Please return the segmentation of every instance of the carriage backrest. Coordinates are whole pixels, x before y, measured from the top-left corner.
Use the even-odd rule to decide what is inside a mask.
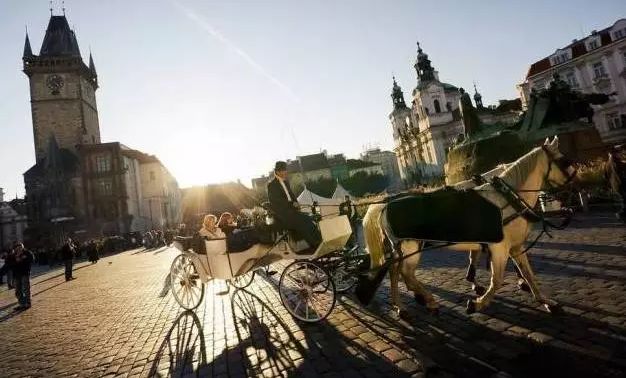
[[[225,254],[227,250],[226,240],[225,238],[223,239],[210,239],[205,241],[206,250],[206,254],[209,255],[214,255]]]

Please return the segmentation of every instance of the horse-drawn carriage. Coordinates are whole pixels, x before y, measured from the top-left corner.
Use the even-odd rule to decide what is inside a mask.
[[[319,220],[318,225],[322,238],[321,244],[313,251],[306,249],[294,234],[277,225],[271,213],[266,209],[260,218],[266,221],[239,232],[255,234],[260,233],[268,236],[259,238],[244,248],[233,248],[231,238],[237,238],[237,232],[227,238],[209,239],[198,237],[175,237],[174,246],[181,251],[171,264],[170,275],[172,292],[177,302],[185,309],[195,309],[201,302],[204,295],[204,284],[213,279],[229,280],[232,285],[238,288],[244,288],[251,284],[257,270],[282,260],[292,260],[283,270],[278,283],[278,289],[282,303],[295,318],[307,322],[317,322],[327,317],[335,306],[336,293],[349,290],[356,281],[352,271],[356,266],[358,247],[346,248],[346,244],[352,233],[350,222],[346,216],[338,216]]]

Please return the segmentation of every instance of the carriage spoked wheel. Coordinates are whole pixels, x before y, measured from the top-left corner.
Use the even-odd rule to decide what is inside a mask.
[[[358,281],[357,276],[359,263],[363,261],[358,258],[362,254],[357,246],[349,249],[347,248],[341,252],[342,254],[336,266],[331,271],[332,278],[337,292],[340,293],[344,293],[350,290]]]
[[[242,289],[247,287],[252,283],[255,276],[255,271],[250,271],[250,272],[234,277],[230,280],[230,282],[235,288]]]
[[[204,285],[193,262],[188,256],[181,254],[176,257],[171,265],[170,274],[171,291],[178,304],[185,309],[190,310],[196,309],[202,301],[204,294]]]
[[[334,307],[336,298],[335,284],[329,273],[320,266],[312,262],[306,261],[295,261],[286,267],[282,273],[279,282],[279,292],[282,303],[291,315],[300,320],[306,322],[317,322],[326,318],[331,312]]]

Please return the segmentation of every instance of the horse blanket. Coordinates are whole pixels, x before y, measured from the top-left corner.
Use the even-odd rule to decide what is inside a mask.
[[[455,190],[451,188],[447,188],[434,192],[417,194],[395,199],[387,204],[386,214],[387,222],[393,235],[397,238],[408,238],[421,240],[459,243],[463,242],[482,243],[500,242],[503,238],[502,227],[502,214],[500,209],[473,190]]]

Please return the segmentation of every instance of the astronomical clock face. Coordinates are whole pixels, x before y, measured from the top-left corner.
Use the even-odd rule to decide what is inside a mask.
[[[64,86],[64,82],[62,77],[56,74],[52,74],[47,77],[46,82],[47,87],[52,91],[52,94],[56,95],[60,93],[60,89]]]

